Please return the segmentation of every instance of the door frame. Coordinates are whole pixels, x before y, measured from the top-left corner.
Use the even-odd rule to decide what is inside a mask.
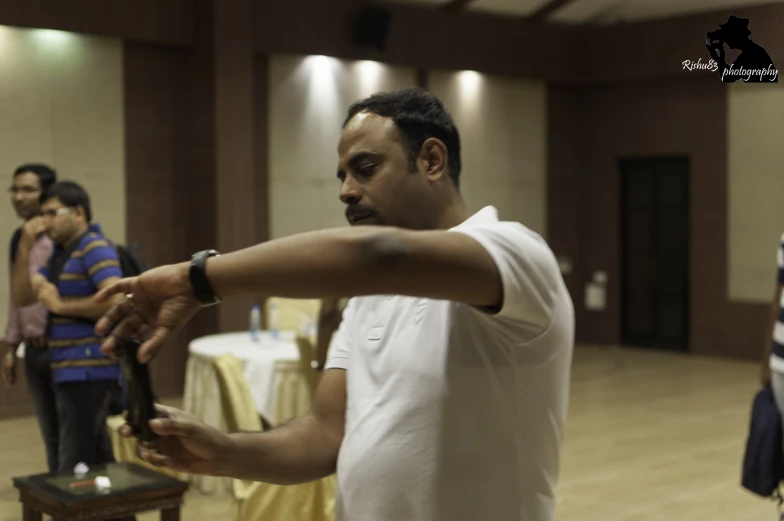
[[[619,281],[620,285],[618,327],[618,337],[622,346],[627,347],[651,348],[681,352],[689,352],[691,348],[692,291],[691,286],[692,264],[692,225],[693,221],[692,210],[693,180],[691,159],[688,154],[655,155],[619,156],[616,162],[619,181],[618,211],[619,219]],[[686,304],[684,312],[685,328],[685,336],[683,344],[662,345],[657,338],[645,345],[637,343],[627,344],[624,327],[627,319],[625,302],[626,304],[627,287],[625,275],[627,264],[626,238],[627,224],[625,216],[627,181],[623,165],[640,161],[685,161],[687,178],[686,185],[686,267],[686,281],[685,296]]]

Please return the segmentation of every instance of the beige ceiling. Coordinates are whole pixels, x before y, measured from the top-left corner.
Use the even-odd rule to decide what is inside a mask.
[[[521,16],[529,15],[549,2],[551,0],[473,0],[468,6],[469,9],[479,10],[508,15]]]
[[[549,20],[555,22],[576,24],[603,23],[649,20],[680,16],[736,7],[740,8],[773,3],[782,3],[784,0],[570,0],[550,15]],[[511,16],[526,16],[535,12],[552,0],[471,0],[465,9]],[[414,4],[436,7],[448,4],[451,0],[386,0],[390,2]]]

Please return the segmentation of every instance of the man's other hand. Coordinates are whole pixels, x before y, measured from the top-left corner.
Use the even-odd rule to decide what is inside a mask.
[[[191,415],[179,409],[156,404],[156,410],[159,418],[150,421],[150,428],[161,437],[155,442],[138,442],[137,447],[137,454],[142,460],[154,465],[192,474],[223,476],[229,476],[228,462],[233,450],[234,443],[229,435],[203,423]],[[130,426],[126,424],[120,428],[120,435],[127,438],[133,437]]]
[[[6,348],[2,350],[3,356],[3,380],[8,387],[12,386],[16,381],[16,363],[15,348],[4,342],[1,344]]]
[[[99,291],[95,296],[96,302],[103,302],[116,294],[125,294],[126,298],[116,304],[97,322],[95,330],[98,335],[112,335],[102,344],[102,352],[114,356],[117,345],[114,337],[131,338],[143,341],[138,354],[140,363],[148,363],[163,345],[166,340],[192,318],[200,310],[200,305],[193,295],[188,276],[190,263],[173,264],[152,269],[136,277],[124,278]]]
[[[768,365],[764,365],[762,369],[761,376],[761,384],[766,387],[771,385],[771,377],[772,379],[770,367]]]
[[[23,227],[22,234],[20,242],[20,246],[26,250],[30,250],[40,234],[46,231],[46,226],[43,217],[37,216],[26,221]]]

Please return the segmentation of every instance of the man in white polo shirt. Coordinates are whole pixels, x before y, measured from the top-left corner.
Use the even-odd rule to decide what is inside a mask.
[[[119,336],[139,335],[146,339],[139,358],[147,362],[167,337],[203,307],[240,292],[298,298],[351,298],[330,348],[330,355],[310,413],[270,432],[226,435],[173,408],[159,407],[162,418],[151,421],[151,428],[162,436],[156,447],[140,446],[139,455],[148,462],[188,472],[228,476],[280,484],[302,483],[338,472],[337,520],[355,521],[550,521],[554,518],[555,494],[567,408],[574,330],[573,306],[552,253],[543,239],[520,223],[500,221],[493,206],[469,215],[459,192],[460,141],[450,115],[436,98],[417,88],[374,95],[351,106],[339,145],[340,196],[352,227],[300,234],[225,255],[200,251],[190,262],[153,269],[136,278],[125,279],[98,295],[100,300],[120,291],[131,295],[99,321],[97,332]],[[112,353],[116,342],[110,337],[103,349]]]

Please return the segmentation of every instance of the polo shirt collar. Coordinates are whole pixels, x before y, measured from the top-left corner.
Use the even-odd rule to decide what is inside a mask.
[[[497,209],[493,206],[490,205],[483,208],[474,214],[464,221],[461,225],[472,224],[481,224],[495,222],[499,221]]]
[[[95,233],[102,236],[102,229],[98,223],[93,223],[88,225],[87,233]],[[56,243],[55,248],[55,252],[63,252],[66,250],[60,245]]]

